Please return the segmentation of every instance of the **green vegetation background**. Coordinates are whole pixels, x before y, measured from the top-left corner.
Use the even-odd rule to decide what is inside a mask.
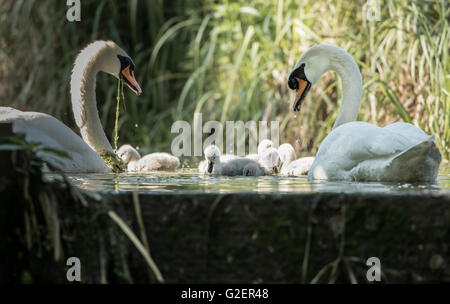
[[[1,0],[0,5],[0,105],[49,113],[73,128],[74,123],[70,105],[69,84],[71,68],[78,52],[87,44],[98,39],[111,39],[120,45],[135,61],[137,78],[145,93],[138,98],[126,89],[126,110],[122,110],[120,119],[119,144],[130,143],[145,153],[159,150],[170,151],[171,140],[176,136],[169,131],[175,120],[193,121],[194,112],[203,112],[203,121],[212,120],[278,120],[280,124],[280,142],[293,143],[298,155],[313,155],[323,139],[330,131],[338,110],[341,87],[334,73],[328,73],[314,86],[297,116],[292,111],[293,93],[287,89],[287,76],[299,56],[312,45],[320,43],[337,44],[350,52],[360,66],[364,83],[362,103],[358,119],[382,126],[395,121],[408,121],[434,135],[444,158],[448,159],[450,152],[450,62],[449,58],[450,34],[450,6],[448,1],[413,1],[381,0],[381,21],[364,21],[362,9],[365,1],[269,0],[222,1],[198,0],[150,1],[81,0],[83,21],[70,23],[66,19],[66,1],[36,0]],[[117,81],[107,75],[98,75],[97,80],[97,96],[101,118],[108,138],[113,138]]]

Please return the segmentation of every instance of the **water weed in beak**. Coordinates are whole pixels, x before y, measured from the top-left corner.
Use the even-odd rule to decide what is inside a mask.
[[[123,83],[123,82],[119,77],[118,84],[117,94],[116,101],[117,101],[116,106],[115,122],[114,133],[114,151],[115,155],[117,153],[118,141],[118,124],[120,108],[120,102],[121,98],[122,98],[124,102]]]

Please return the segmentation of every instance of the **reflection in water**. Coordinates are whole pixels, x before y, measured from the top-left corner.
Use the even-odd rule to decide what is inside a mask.
[[[306,177],[287,177],[277,176],[253,177],[215,177],[199,175],[196,169],[183,169],[176,172],[159,172],[143,174],[136,173],[110,174],[73,174],[68,176],[69,180],[75,185],[84,190],[117,192],[122,191],[154,192],[165,193],[171,192],[184,193],[224,193],[247,192],[270,193],[302,193],[325,192],[379,192],[402,193],[439,192],[450,192],[450,165],[441,166],[441,171],[436,184],[410,184],[367,182],[344,182],[308,181]],[[59,177],[56,175],[47,175],[50,179]]]

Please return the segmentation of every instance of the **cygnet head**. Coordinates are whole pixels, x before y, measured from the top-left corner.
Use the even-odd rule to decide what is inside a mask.
[[[278,149],[281,165],[286,164],[284,163],[289,163],[295,160],[296,158],[296,154],[294,149],[291,144],[286,143],[284,144],[282,144]]]
[[[127,164],[133,161],[139,161],[139,160],[141,157],[138,151],[135,149],[130,145],[122,145],[117,151],[117,156],[125,163],[123,164]]]
[[[135,66],[130,56],[115,43],[111,41],[95,41],[82,50],[76,59],[72,76],[72,80],[76,79],[76,76],[83,75],[83,69],[87,66],[94,65],[97,70],[105,72],[121,80],[134,92],[139,96],[142,92],[142,91],[134,75]]]
[[[220,159],[221,153],[218,147],[214,145],[210,145],[205,148],[204,152],[206,161],[207,161],[207,173],[211,174],[214,170],[215,168],[217,171],[217,166],[220,166]]]
[[[258,156],[261,157],[267,149],[268,149],[275,146],[274,145],[272,141],[268,139],[265,139],[261,141],[258,146]]]
[[[277,173],[279,172],[280,162],[280,157],[277,149],[273,147],[269,147],[271,148],[266,149],[261,158],[260,157],[260,161],[261,165],[270,171],[270,172]]]

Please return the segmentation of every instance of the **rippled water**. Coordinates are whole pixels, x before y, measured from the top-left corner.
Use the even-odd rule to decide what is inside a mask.
[[[279,176],[251,177],[214,177],[199,175],[197,169],[182,169],[175,172],[161,172],[145,174],[73,174],[68,176],[69,180],[75,185],[84,190],[116,192],[125,191],[131,191],[159,193],[227,193],[246,192],[269,193],[303,193],[326,192],[357,192],[374,193],[378,192],[401,193],[445,192],[450,194],[450,165],[441,165],[440,173],[436,183],[432,184],[413,184],[366,182],[344,182],[308,181],[306,177],[283,177]],[[57,178],[53,174],[49,178]]]

